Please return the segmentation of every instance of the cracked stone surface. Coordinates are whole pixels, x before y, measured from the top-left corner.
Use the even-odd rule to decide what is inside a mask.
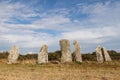
[[[72,62],[72,56],[70,48],[70,41],[66,39],[61,39],[60,42],[61,54],[61,61],[62,63],[67,62]]]
[[[8,64],[17,63],[17,62],[19,55],[19,47],[15,45],[10,49],[8,57]]]
[[[48,46],[47,45],[43,45],[41,48],[39,53],[38,54],[38,64],[44,63],[48,63]]]
[[[82,56],[80,46],[79,44],[75,39],[73,43],[74,47],[73,57],[73,61],[82,62]]]

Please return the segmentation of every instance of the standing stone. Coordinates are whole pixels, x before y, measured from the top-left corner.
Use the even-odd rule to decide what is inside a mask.
[[[103,48],[104,55],[105,59],[105,61],[112,61],[110,56],[109,55],[109,54],[105,48]]]
[[[73,59],[73,61],[82,62],[82,57],[80,47],[79,43],[75,40],[74,39],[74,44],[73,42],[74,46]]]
[[[104,59],[103,58],[102,51],[102,47],[100,46],[98,46],[95,51],[96,51],[97,60],[99,63],[103,63]]]
[[[8,64],[17,63],[17,62],[19,55],[19,47],[15,45],[14,45],[9,52],[8,59]]]
[[[98,46],[96,49],[97,61],[103,63],[105,61],[112,61],[109,55],[109,54],[106,49],[101,46]]]
[[[41,48],[40,52],[38,54],[38,64],[47,63],[48,63],[48,49],[47,45],[43,45]]]
[[[63,39],[61,40],[60,41],[61,53],[61,61],[62,63],[67,62],[72,62],[72,57],[70,48],[70,44],[69,40]]]

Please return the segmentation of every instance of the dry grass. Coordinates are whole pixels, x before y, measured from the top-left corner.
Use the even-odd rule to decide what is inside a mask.
[[[104,64],[99,64],[95,62],[85,62],[82,64],[71,63],[67,64],[50,64],[52,63],[40,65],[36,64],[32,64],[32,62],[23,64],[19,64],[9,65],[6,64],[1,61],[0,64],[0,80],[120,80],[120,62],[116,61],[103,63]]]

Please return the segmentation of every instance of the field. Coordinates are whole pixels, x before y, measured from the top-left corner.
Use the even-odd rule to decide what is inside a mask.
[[[72,63],[60,64],[62,63],[56,64],[51,64],[53,63],[38,65],[39,64],[28,63],[23,62],[25,63],[23,64],[15,64],[9,65],[2,62],[0,62],[0,80],[120,80],[120,62],[116,61],[111,61],[113,62],[106,62],[102,64],[100,64],[96,62],[84,62],[81,64],[76,63]]]

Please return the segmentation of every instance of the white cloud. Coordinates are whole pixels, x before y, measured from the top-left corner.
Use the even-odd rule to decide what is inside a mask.
[[[66,15],[72,14],[74,17],[74,14],[70,13],[70,10],[64,8],[60,9],[56,9],[50,10],[47,12],[40,13],[36,13],[33,8],[30,8],[30,7],[20,3],[10,4],[6,2],[7,3],[0,3],[0,43],[5,44],[7,47],[8,45],[7,44],[11,45],[18,44],[21,48],[25,48],[23,50],[30,48],[29,51],[32,48],[39,48],[41,45],[46,44],[50,46],[48,47],[54,47],[52,50],[58,49],[58,47],[55,47],[59,42],[58,41],[62,38],[66,38],[70,40],[78,39],[77,40],[81,43],[92,44],[90,43],[97,44],[106,43],[107,41],[111,41],[112,43],[113,38],[118,39],[118,38],[120,34],[119,29],[120,31],[120,22],[119,24],[120,18],[119,14],[120,12],[120,8],[119,10],[120,4],[118,3],[111,3],[109,2],[104,4],[100,3],[85,5],[81,7],[83,8],[78,11],[81,11],[80,14],[85,14],[89,15],[83,20],[73,19]],[[18,18],[19,19],[28,20],[32,21],[30,24],[23,24],[21,23],[17,24],[11,23],[13,24],[5,23],[5,21],[8,21],[9,22],[14,16]],[[57,34],[52,34],[48,31],[49,32],[41,32],[39,31],[40,29],[58,31]],[[35,17],[33,16],[37,16],[41,17],[33,21],[31,19],[30,17]]]
[[[19,9],[23,8],[23,5],[19,3],[17,3],[13,5],[14,4],[9,4],[9,1],[4,1],[6,2],[1,2],[0,5],[0,23],[2,23],[9,20],[11,18],[9,17],[15,16],[15,14],[18,10]]]
[[[44,28],[51,29],[55,29],[60,27],[60,25],[70,23],[70,19],[63,16],[56,15],[58,16],[54,15],[53,16],[42,18],[44,19],[39,20],[34,22],[33,25],[37,26],[39,28]]]
[[[87,20],[85,20],[86,23],[90,23],[95,25],[93,26],[100,26],[98,25],[103,26],[109,27],[110,26],[120,27],[120,22],[119,24],[120,18],[119,14],[120,12],[120,8],[119,10],[120,4],[119,5],[120,2],[118,1],[112,3],[108,1],[109,2],[104,3],[106,4],[100,3],[99,3],[87,5],[82,6],[82,11],[80,7],[80,9],[81,13],[86,14],[90,15],[89,16]]]
[[[76,40],[75,39],[82,41],[80,42],[93,43],[100,43],[105,42],[109,40],[113,39],[113,37],[115,37],[119,36],[120,32],[119,34],[118,29],[111,27],[106,27],[102,28],[93,28],[83,29],[75,31],[67,32],[62,33],[64,39],[65,38],[72,40]]]
[[[4,40],[13,44],[17,44],[21,46],[19,47],[28,48],[38,47],[44,44],[52,45],[50,44],[53,42],[52,35],[45,33],[40,33],[42,32],[36,33],[35,32],[33,33],[29,32],[31,33],[27,32],[22,32],[22,34],[3,34],[1,35],[1,39],[0,40]]]
[[[57,15],[54,16],[46,17],[36,21],[32,21],[34,22],[31,24],[14,24],[2,23],[0,27],[1,29],[1,31],[6,31],[10,29],[12,30],[13,29],[30,30],[41,29],[47,29],[45,28],[55,30],[60,30],[61,28],[61,31],[63,27],[63,31],[65,27],[63,25],[71,23],[70,19],[63,16],[58,16],[60,15],[56,16]]]

